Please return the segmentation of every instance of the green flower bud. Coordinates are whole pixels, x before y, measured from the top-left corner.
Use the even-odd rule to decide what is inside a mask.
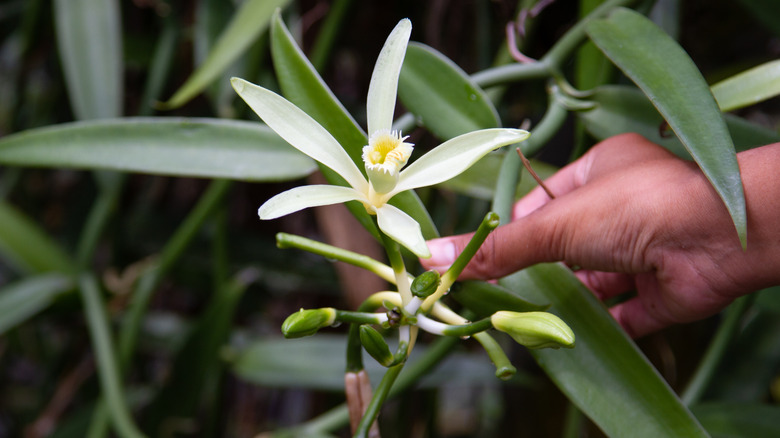
[[[439,286],[441,282],[440,274],[436,271],[428,271],[416,277],[411,284],[411,291],[413,295],[423,299],[429,296],[435,292]]]
[[[382,335],[372,327],[364,324],[360,326],[360,339],[362,344],[365,349],[377,362],[386,367],[390,366],[394,361],[394,357]]]
[[[287,338],[297,338],[315,334],[319,329],[330,326],[335,322],[336,316],[336,310],[333,308],[329,308],[311,309],[307,310],[301,309],[297,312],[289,316],[283,323],[281,328],[283,335]]]
[[[499,311],[491,316],[491,321],[495,329],[507,333],[518,343],[532,349],[547,348],[570,348],[574,347],[575,338],[573,332],[565,322],[555,315],[547,312],[525,312]]]

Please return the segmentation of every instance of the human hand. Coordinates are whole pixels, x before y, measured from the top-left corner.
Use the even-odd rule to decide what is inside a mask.
[[[772,145],[742,153],[739,157],[749,214],[748,249],[743,251],[733,224],[723,203],[697,166],[674,156],[664,149],[635,134],[624,134],[601,142],[580,159],[564,168],[545,182],[557,198],[551,201],[539,186],[515,205],[512,222],[495,230],[463,272],[460,278],[498,278],[537,263],[561,261],[578,268],[575,275],[602,300],[635,290],[637,295],[611,308],[612,315],[632,337],[639,337],[676,323],[695,321],[716,313],[738,297],[780,281],[780,234],[777,225],[780,212],[776,201],[780,186],[772,176],[780,160],[780,145]],[[425,268],[445,270],[468,242],[468,235],[433,240],[428,243],[433,257],[421,260]]]

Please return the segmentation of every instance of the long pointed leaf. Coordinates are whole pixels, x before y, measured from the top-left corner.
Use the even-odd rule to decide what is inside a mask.
[[[206,59],[171,98],[161,106],[165,108],[177,108],[186,103],[203,90],[239,57],[267,27],[274,13],[277,9],[285,6],[290,0],[247,0],[236,11],[233,18],[214,45]]]
[[[540,264],[503,279],[500,283],[505,287],[528,294],[537,291],[538,296],[529,298],[538,302],[551,302],[549,311],[558,315],[572,328],[576,337],[576,345],[573,349],[561,350],[544,349],[531,351],[536,360],[563,392],[609,436],[638,438],[687,437],[707,437],[706,433],[671,389],[590,291],[566,268],[559,264]]]
[[[722,111],[730,111],[760,102],[780,94],[780,60],[776,60],[755,67],[712,85],[712,91]]]
[[[618,7],[608,18],[590,21],[587,26],[587,32],[596,45],[630,78],[635,82],[650,99],[708,178],[722,199],[730,213],[741,241],[746,244],[747,223],[745,200],[733,144],[718,106],[704,79],[693,62],[679,45],[652,22],[637,12]]]
[[[85,169],[104,169],[181,176],[233,179],[251,181],[276,181],[297,179],[307,175],[315,169],[314,162],[291,147],[267,127],[258,123],[230,121],[214,119],[147,118],[126,118],[120,119],[65,124],[27,131],[0,139],[0,163],[10,165],[42,167],[65,167]]]
[[[123,68],[121,39],[122,35],[119,2],[115,0],[56,0],[54,4],[57,41],[71,103],[76,117],[82,120],[119,117],[122,111]]]

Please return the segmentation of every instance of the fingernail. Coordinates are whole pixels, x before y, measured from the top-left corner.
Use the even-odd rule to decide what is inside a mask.
[[[427,242],[431,253],[431,257],[425,263],[429,268],[437,270],[446,270],[455,261],[457,254],[455,245],[450,239],[436,239]]]

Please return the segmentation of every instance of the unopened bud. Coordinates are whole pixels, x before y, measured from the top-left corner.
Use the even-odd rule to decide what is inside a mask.
[[[336,316],[336,309],[328,307],[327,308],[313,309],[306,310],[301,309],[297,312],[290,315],[282,324],[282,333],[287,338],[297,338],[315,334],[319,329],[330,326],[335,322]]]
[[[360,339],[362,344],[365,349],[377,362],[386,367],[390,366],[394,361],[394,357],[382,335],[375,329],[368,325],[360,325]]]
[[[555,315],[547,312],[522,312],[500,311],[491,316],[491,321],[495,329],[507,333],[518,343],[532,349],[549,348],[573,348],[575,340],[572,330],[565,322]]]
[[[434,293],[440,285],[441,281],[440,274],[436,271],[430,270],[416,277],[411,284],[411,291],[413,295],[423,299]]]

